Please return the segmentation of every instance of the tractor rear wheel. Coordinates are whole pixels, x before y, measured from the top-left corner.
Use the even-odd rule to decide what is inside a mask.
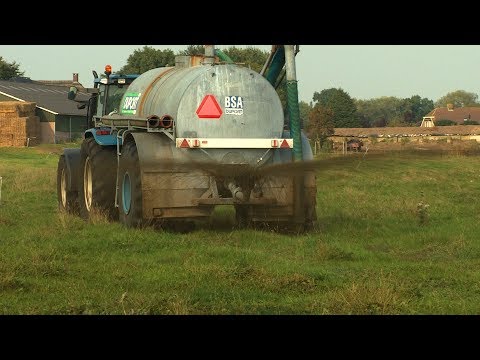
[[[65,155],[61,155],[58,162],[57,171],[57,195],[59,211],[73,214],[78,213],[78,200],[77,202],[78,192],[76,191],[68,191],[68,185],[71,178],[71,174],[66,164]]]
[[[86,138],[82,144],[80,154],[80,166],[81,171],[79,181],[79,192],[80,216],[86,220],[89,220],[95,210],[106,216],[108,220],[112,220],[116,218],[118,214],[115,207],[116,169],[117,163],[115,147],[107,147],[97,144],[94,138]]]
[[[144,223],[143,216],[143,202],[142,195],[141,178],[138,154],[137,148],[135,142],[131,141],[126,143],[123,147],[119,165],[119,215],[120,221],[128,227],[139,227]]]

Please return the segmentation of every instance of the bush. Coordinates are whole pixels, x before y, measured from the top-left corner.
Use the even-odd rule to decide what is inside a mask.
[[[442,120],[435,121],[435,126],[448,126],[457,125],[457,123],[451,120],[445,119],[440,119]]]
[[[468,121],[464,121],[463,125],[479,125],[480,123],[478,121],[472,120],[466,120]]]
[[[428,208],[431,206],[425,202],[425,196],[423,192],[421,192],[421,197],[422,197],[421,201],[417,204],[416,214],[419,225],[425,225],[428,223],[429,219],[429,213]]]
[[[323,152],[331,152],[333,149],[333,141],[328,139],[322,143],[320,150]]]

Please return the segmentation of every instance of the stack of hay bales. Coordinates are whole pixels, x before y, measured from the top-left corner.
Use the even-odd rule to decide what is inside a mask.
[[[35,116],[35,111],[36,103],[31,102],[11,101],[7,101],[3,102],[0,102],[0,146],[28,146],[40,144],[40,121],[39,117]]]

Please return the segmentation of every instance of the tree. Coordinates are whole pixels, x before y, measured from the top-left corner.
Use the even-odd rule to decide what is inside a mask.
[[[300,119],[303,124],[303,128],[306,129],[308,126],[309,118],[309,114],[312,109],[312,105],[302,101],[299,102],[299,107]]]
[[[462,107],[476,106],[480,106],[480,104],[478,101],[478,95],[475,93],[462,90],[456,90],[447,94],[436,101],[435,106],[438,107],[445,107],[449,104],[453,104],[455,108]]]
[[[267,58],[269,53],[260,49],[251,46],[244,48],[240,48],[233,46],[221,50],[232,59],[236,63],[241,63],[257,72],[260,72]]]
[[[386,124],[387,127],[406,127],[410,125],[411,124],[406,123],[404,117],[400,117],[396,116],[388,120],[388,121]]]
[[[171,49],[159,50],[149,46],[144,46],[143,49],[135,49],[133,53],[129,56],[127,60],[127,64],[122,67],[119,71],[119,73],[128,74],[141,74],[147,71],[158,67],[171,66],[175,65],[175,55]]]
[[[203,45],[188,45],[187,49],[181,51],[176,55],[193,56],[204,55],[205,50]]]
[[[434,109],[434,101],[427,98],[422,98],[418,95],[411,96],[413,97],[403,99],[403,104],[404,122],[410,125],[414,125],[422,121],[423,117],[424,116]]]
[[[314,139],[315,143],[319,143],[321,149],[323,147],[328,137],[334,134],[334,112],[329,108],[323,106],[318,104],[308,113],[308,121],[307,132],[310,137]]]
[[[335,127],[342,128],[360,127],[360,120],[357,114],[357,109],[354,101],[347,92],[340,88],[333,88],[324,90],[319,93],[315,92],[313,96],[313,101],[316,101],[318,105],[332,110],[333,115],[332,119]]]
[[[387,122],[387,115],[383,104],[380,104],[380,98],[364,100],[354,100],[357,108],[357,114],[360,120],[362,127],[382,127],[386,126]]]
[[[0,80],[9,80],[16,77],[25,75],[24,74],[24,72],[19,70],[20,65],[15,62],[9,63],[3,59],[4,58],[0,56]]]
[[[403,99],[391,96],[387,96],[366,100],[355,100],[358,115],[364,128],[369,126],[374,127],[397,126],[411,126],[415,125],[422,120],[423,116],[430,112],[434,107],[433,101],[426,98],[421,98],[418,94],[411,97]]]

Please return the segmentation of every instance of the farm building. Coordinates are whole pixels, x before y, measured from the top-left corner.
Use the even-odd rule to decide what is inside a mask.
[[[423,118],[421,125],[421,127],[434,127],[436,121],[444,120],[448,120],[454,122],[458,125],[463,125],[467,121],[480,123],[480,107],[463,107],[455,108],[452,104],[448,104],[447,107],[442,107],[436,108],[426,115]]]
[[[333,135],[329,137],[336,148],[341,148],[341,145],[352,139],[360,139],[367,146],[372,143],[385,142],[401,143],[410,142],[414,142],[421,143],[425,141],[441,141],[450,142],[453,140],[459,140],[466,141],[473,140],[480,142],[480,125],[457,125],[455,126],[416,127],[392,127],[370,128],[335,128]]]
[[[86,109],[78,109],[76,102],[67,99],[67,94],[69,90],[69,83],[62,81],[55,85],[45,85],[46,82],[34,81],[27,79],[21,81],[0,81],[0,102],[13,101],[35,103],[35,111],[33,115],[38,117],[40,123],[38,136],[40,143],[55,143],[74,139],[80,137],[86,128]],[[80,93],[77,99],[82,100],[87,99],[87,96]],[[0,127],[0,133],[5,133]],[[75,84],[74,82],[70,81],[70,85]]]

